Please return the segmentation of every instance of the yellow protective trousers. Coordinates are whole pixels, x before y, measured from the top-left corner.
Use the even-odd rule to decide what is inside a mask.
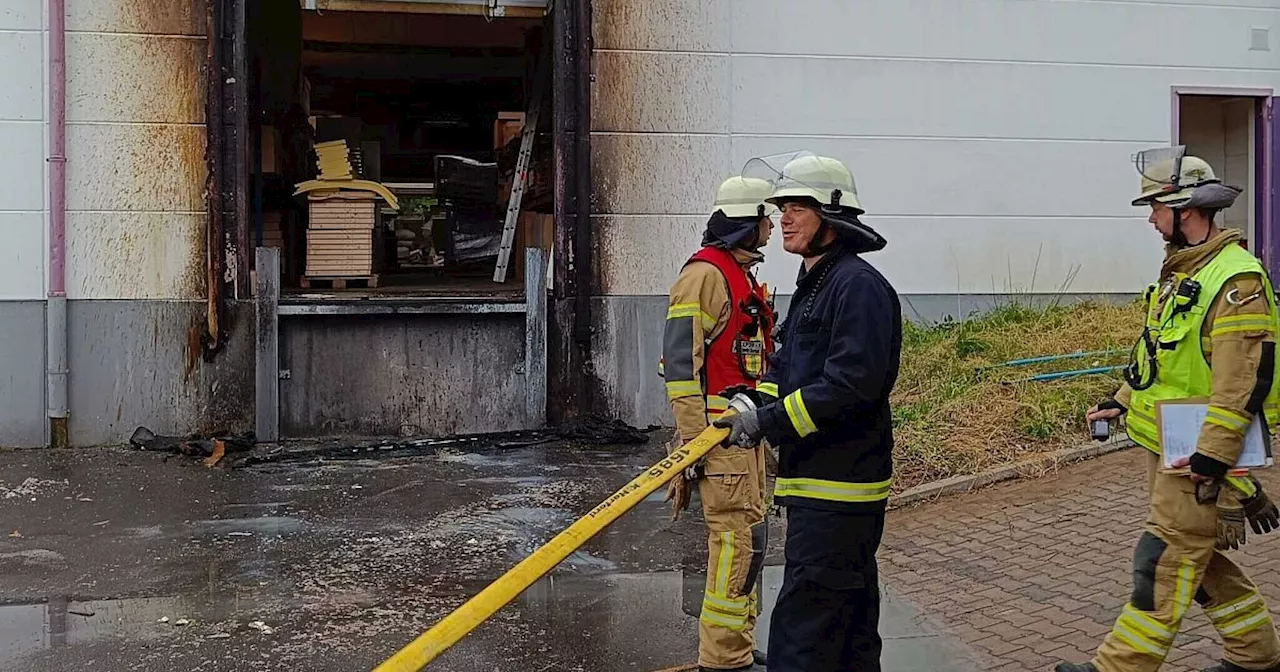
[[[1149,511],[1147,527],[1135,550],[1133,595],[1099,649],[1093,662],[1102,672],[1145,672],[1158,670],[1167,656],[1192,601],[1201,604],[1224,642],[1224,659],[1247,670],[1264,670],[1280,664],[1280,643],[1269,610],[1255,585],[1225,554],[1215,549],[1217,517],[1216,502],[1198,503],[1195,485],[1189,477],[1160,473],[1160,456],[1148,453]]]
[[[712,450],[705,459],[705,477],[697,481],[708,532],[708,572],[699,622],[699,666],[713,669],[733,669],[751,665],[756,647],[754,629],[758,613],[757,590],[767,540],[764,510],[764,448],[747,449],[720,446]]]

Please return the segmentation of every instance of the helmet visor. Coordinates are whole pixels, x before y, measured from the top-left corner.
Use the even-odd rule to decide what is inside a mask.
[[[861,208],[855,186],[815,178],[812,174],[805,176],[787,168],[796,164],[796,160],[808,158],[818,162],[819,157],[808,151],[801,150],[751,158],[742,170],[743,177],[769,180],[773,187],[773,194],[768,201],[776,205],[791,199],[812,199],[828,213],[838,214],[844,209],[850,209],[859,214],[865,211]]]
[[[1157,184],[1170,185],[1176,185],[1181,171],[1181,162],[1186,152],[1185,145],[1157,148],[1139,152],[1132,156],[1135,168],[1143,178]]]
[[[742,170],[742,177],[747,178],[763,179],[776,186],[784,176],[785,168],[788,164],[798,158],[815,156],[812,152],[800,150],[752,158],[747,162]]]

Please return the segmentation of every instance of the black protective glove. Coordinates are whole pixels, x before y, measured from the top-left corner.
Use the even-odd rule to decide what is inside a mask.
[[[1097,410],[1101,411],[1110,410],[1118,410],[1123,413],[1127,413],[1127,408],[1114,398],[1107,398],[1097,404]]]
[[[1200,452],[1196,452],[1191,455],[1189,464],[1191,472],[1197,475],[1213,479],[1220,479],[1226,476],[1227,472],[1230,470],[1230,466]]]
[[[744,393],[739,393],[730,400],[729,410],[712,424],[716,427],[730,429],[730,434],[726,441],[726,445],[734,445],[744,448],[753,448],[760,444],[764,434],[758,415],[759,411],[753,399]]]
[[[726,389],[720,392],[717,396],[727,399],[732,403],[735,397],[744,396],[748,400],[752,407],[758,409],[776,400],[774,398],[746,385],[738,385]]]
[[[1280,528],[1280,511],[1264,492],[1261,484],[1255,478],[1249,477],[1257,489],[1253,496],[1242,501],[1243,510],[1245,515],[1256,534],[1265,534]]]

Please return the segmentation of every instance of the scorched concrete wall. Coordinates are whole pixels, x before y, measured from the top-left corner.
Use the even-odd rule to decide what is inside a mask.
[[[188,432],[216,423],[226,427],[247,423],[243,408],[252,408],[252,340],[236,336],[216,366],[205,364],[189,334],[203,316],[205,242],[204,2],[200,0],[67,0],[67,290],[69,301],[70,441],[83,445],[123,441],[141,423],[163,432]],[[42,0],[7,0],[0,9],[0,92],[0,173],[6,188],[0,191],[0,447],[45,444],[44,301],[47,284],[47,60],[46,8]]]

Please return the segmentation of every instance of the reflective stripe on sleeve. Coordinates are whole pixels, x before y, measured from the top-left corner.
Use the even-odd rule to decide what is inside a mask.
[[[792,424],[799,437],[805,437],[817,431],[817,427],[813,422],[805,405],[802,395],[802,391],[798,390],[784,399],[784,406]]]
[[[1206,421],[1208,423],[1220,426],[1238,434],[1243,434],[1246,430],[1252,421],[1252,418],[1219,406],[1210,405],[1207,410]]]
[[[1232,333],[1251,332],[1259,331],[1264,332],[1272,331],[1273,325],[1270,315],[1262,314],[1246,314],[1240,315],[1219,316],[1215,318],[1210,333],[1210,338]]]
[[[668,397],[671,400],[694,396],[702,396],[701,384],[695,380],[686,380],[684,381],[669,381],[665,383],[667,391]]]

